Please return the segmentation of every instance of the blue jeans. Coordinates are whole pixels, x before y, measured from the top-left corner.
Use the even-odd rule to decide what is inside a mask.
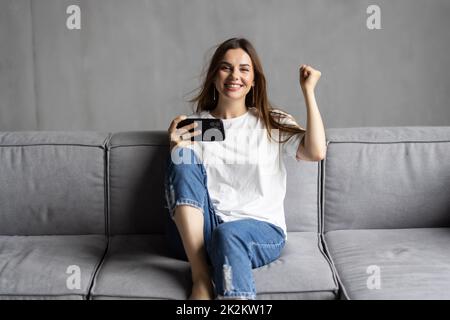
[[[208,262],[212,268],[212,276],[214,284],[215,293],[218,298],[237,298],[256,299],[256,291],[252,269],[260,267],[278,259],[285,244],[284,233],[282,229],[270,223],[253,219],[243,219],[235,221],[224,222],[216,214],[207,189],[207,177],[205,168],[192,150],[188,148],[177,148],[173,150],[184,159],[191,160],[173,163],[170,154],[167,160],[167,167],[165,179],[165,192],[167,205],[171,219],[167,232],[169,247],[174,257],[187,260],[181,240],[175,225],[172,219],[177,205],[188,205],[200,209],[204,217],[204,242]]]

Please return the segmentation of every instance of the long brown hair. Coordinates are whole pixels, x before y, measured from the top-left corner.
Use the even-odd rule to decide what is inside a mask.
[[[188,102],[196,104],[196,113],[203,111],[211,111],[215,109],[218,103],[218,99],[214,99],[214,91],[215,90],[214,80],[220,67],[220,63],[229,49],[242,49],[249,55],[252,61],[254,72],[254,80],[255,84],[252,90],[246,95],[245,102],[247,108],[254,107],[258,110],[258,115],[264,123],[268,133],[269,138],[273,138],[271,134],[272,129],[278,129],[282,133],[287,134],[287,138],[280,142],[286,142],[293,134],[306,132],[298,124],[294,125],[286,125],[279,122],[284,118],[289,118],[295,122],[294,118],[287,113],[278,108],[273,108],[268,99],[266,85],[266,80],[260,60],[252,44],[246,38],[231,38],[218,45],[211,59],[206,75],[197,95]]]

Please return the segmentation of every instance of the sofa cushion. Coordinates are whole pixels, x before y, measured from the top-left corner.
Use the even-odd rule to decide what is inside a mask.
[[[164,229],[166,212],[164,198],[164,178],[165,166],[168,153],[168,141],[167,132],[160,132],[151,131],[147,132],[127,132],[113,134],[108,146],[109,170],[109,193],[110,231],[111,235],[120,234],[133,234],[164,233]]]
[[[105,234],[105,145],[108,134],[81,132],[10,132],[0,134],[0,235],[100,234]]]
[[[95,271],[101,260],[106,248],[106,236],[96,235],[83,235],[77,236],[71,235],[59,236],[54,235],[50,236],[0,236],[0,299],[86,299]],[[77,280],[77,274],[81,276],[78,284]]]
[[[118,235],[111,238],[110,245],[107,256],[94,283],[92,294],[92,299],[117,299],[121,298],[164,299],[186,299],[190,292],[191,281],[189,264],[184,261],[174,259],[168,256],[165,244],[165,237],[161,235]],[[317,233],[309,232],[292,232],[288,234],[289,240],[280,259],[266,266],[253,270],[259,299],[335,299],[337,288],[329,264],[322,254],[319,245]]]
[[[117,299],[128,298],[137,299],[141,298],[152,299],[185,299],[190,279],[189,266],[187,262],[168,257],[165,245],[165,237],[161,235],[117,235],[111,237],[107,254],[94,282],[91,295],[92,299]]]
[[[305,161],[301,160],[299,161],[291,157],[284,157],[287,174],[286,185],[286,194],[284,204],[286,223],[288,232],[298,232],[302,231],[319,232],[320,190],[320,162]]]
[[[349,229],[365,229],[439,227],[450,227],[449,202],[448,191],[450,187],[450,127],[397,127],[395,128],[352,128],[327,130],[328,146],[324,169],[323,210],[325,231]]]
[[[164,198],[164,177],[166,161],[169,152],[167,132],[159,131],[151,131],[147,132],[126,132],[113,134],[109,144],[109,184],[110,198],[109,202],[110,214],[110,228],[111,234],[131,234],[164,233],[165,215],[168,215]],[[319,162],[297,161],[287,156],[285,160],[287,172],[287,190],[285,202],[286,223],[288,231],[318,231],[319,203]],[[148,214],[152,211],[156,214]]]
[[[449,248],[450,240],[450,228],[419,228],[415,229],[365,230],[341,230],[328,232],[325,236],[326,243],[336,268],[347,298],[354,299],[450,299],[450,252]],[[375,281],[378,274],[380,282]]]

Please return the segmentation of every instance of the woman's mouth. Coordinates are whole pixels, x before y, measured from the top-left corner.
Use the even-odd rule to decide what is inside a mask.
[[[243,86],[242,84],[236,84],[230,83],[226,83],[224,86],[227,91],[234,91],[232,92],[240,90]]]

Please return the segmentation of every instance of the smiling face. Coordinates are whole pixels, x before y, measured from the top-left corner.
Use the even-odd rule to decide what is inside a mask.
[[[238,48],[239,49],[229,49],[225,54],[220,64],[215,81],[215,86],[219,93],[219,99],[244,100],[245,102],[245,97],[249,92],[254,84],[254,73],[252,61],[249,55],[242,49]]]

